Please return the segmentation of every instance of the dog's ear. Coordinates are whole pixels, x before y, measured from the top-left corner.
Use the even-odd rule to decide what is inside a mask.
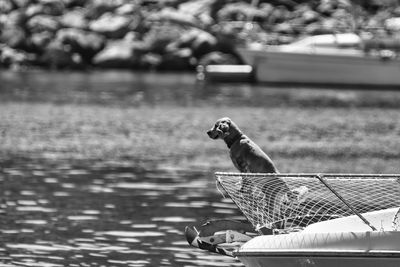
[[[217,129],[216,129],[220,138],[224,138],[230,134],[229,128],[230,130],[231,120],[228,118],[222,118],[218,123]]]

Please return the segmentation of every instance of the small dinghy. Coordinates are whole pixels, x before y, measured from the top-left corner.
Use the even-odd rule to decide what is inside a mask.
[[[375,266],[396,267],[400,266],[400,175],[286,174],[262,174],[216,173],[218,185],[227,194],[243,213],[248,221],[231,221],[227,220],[211,222],[200,227],[200,231],[193,227],[187,227],[185,232],[189,244],[198,248],[237,258],[248,267],[329,267],[333,266],[348,267],[370,267]]]

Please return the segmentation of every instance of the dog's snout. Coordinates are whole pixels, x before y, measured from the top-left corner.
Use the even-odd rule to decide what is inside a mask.
[[[207,135],[212,139],[216,139],[218,138],[218,134],[217,131],[213,130],[215,129],[211,129],[207,131]]]

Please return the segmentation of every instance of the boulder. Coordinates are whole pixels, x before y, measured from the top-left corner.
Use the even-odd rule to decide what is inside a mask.
[[[52,41],[45,49],[40,59],[41,64],[46,67],[53,69],[69,69],[82,68],[83,66],[82,61],[79,55],[71,52],[68,46],[66,46],[61,43],[57,41]]]
[[[183,14],[189,14],[199,19],[200,23],[203,28],[211,25],[214,23],[214,19],[212,17],[213,8],[212,8],[216,3],[217,0],[194,0],[185,2],[179,4],[178,11],[182,13]]]
[[[106,47],[95,56],[92,61],[95,66],[106,68],[132,68],[138,66],[138,59],[135,54],[135,43],[131,42],[132,41],[121,39],[123,40],[109,41],[106,46]]]
[[[30,36],[30,40],[29,42],[32,47],[31,46],[31,50],[35,51],[40,54],[42,53],[47,46],[52,40],[54,38],[54,34],[49,32],[43,31],[45,32],[34,33]]]
[[[233,55],[220,52],[216,51],[208,54],[207,54],[200,59],[199,64],[204,66],[209,65],[217,65],[234,64],[232,65],[240,64],[240,60]]]
[[[258,8],[248,3],[241,2],[243,3],[233,3],[225,5],[223,8],[218,11],[217,16],[217,17],[219,21],[233,20],[245,21],[249,19],[251,19],[258,22],[263,22],[267,20],[269,14]]]
[[[294,34],[294,30],[291,24],[286,22],[277,24],[273,27],[273,31],[277,33],[284,34]]]
[[[399,31],[400,29],[400,17],[395,17],[387,19],[386,19],[384,23],[386,29],[394,31]]]
[[[66,7],[67,8],[82,7],[86,5],[87,4],[87,0],[63,0],[64,3]]]
[[[27,18],[23,11],[19,9],[16,9],[7,14],[6,15],[6,20],[4,23],[7,25],[17,25],[23,28],[24,28]]]
[[[139,11],[140,9],[140,5],[137,3],[127,3],[119,7],[115,10],[115,14],[120,15],[132,15]]]
[[[181,37],[183,29],[179,26],[173,24],[169,25],[167,24],[163,24],[157,27],[153,27],[144,35],[143,40],[148,52],[159,54],[163,54],[175,49],[168,49],[170,44],[171,45],[177,41]]]
[[[89,29],[93,31],[104,35],[109,38],[117,38],[115,39],[121,38],[126,35],[130,28],[129,27],[132,20],[129,16],[115,15],[111,13],[106,13],[98,19],[89,23]]]
[[[283,23],[287,21],[291,18],[291,12],[284,6],[278,6],[273,10],[268,18],[268,22],[272,24],[277,23]]]
[[[43,8],[44,14],[56,16],[61,15],[63,14],[65,9],[65,5],[63,0],[40,0],[40,2],[43,6]]]
[[[158,54],[152,53],[147,53],[143,55],[142,55],[140,59],[140,67],[144,68],[145,69],[155,69],[161,64],[162,60],[162,56]]]
[[[329,16],[333,13],[336,8],[336,7],[332,1],[321,1],[321,3],[317,6],[316,10],[321,14],[326,15],[324,16]]]
[[[0,46],[0,66],[2,66],[14,69],[18,69],[21,67],[30,65],[34,60],[34,56],[23,51],[15,49],[5,46]]]
[[[326,23],[329,21],[324,21],[324,23],[315,22],[310,24],[305,27],[304,32],[309,35],[332,34],[335,33],[335,26],[333,29],[329,26],[331,25]],[[336,23],[335,24],[336,26]]]
[[[31,4],[32,1],[30,0],[13,0],[13,3],[19,8],[24,8]]]
[[[94,55],[95,55],[104,48],[105,42],[105,38],[100,35],[95,33],[73,28],[66,28],[58,31],[56,35],[56,40],[60,43],[64,45],[68,45],[71,52],[80,54],[84,61],[90,63]]]
[[[192,44],[191,47],[193,54],[196,58],[199,58],[208,53],[216,49],[217,44],[217,40],[216,37],[207,32],[202,31],[197,34],[195,39],[194,39]]]
[[[38,3],[29,5],[26,10],[26,15],[29,17],[40,14],[46,15],[57,16],[62,15],[65,9],[64,1],[60,0],[42,0]]]
[[[171,53],[169,53],[162,56],[161,60],[157,66],[156,65],[156,69],[161,70],[175,70],[173,71],[182,70],[189,70],[194,69],[194,66],[196,62],[195,60],[192,60],[192,51],[188,48],[184,48]]]
[[[91,0],[87,6],[87,11],[86,16],[90,19],[97,19],[103,15],[104,14],[109,12],[113,12],[119,7],[126,3],[125,2],[124,0]]]
[[[44,14],[45,14],[43,9],[44,9],[42,5],[40,4],[33,4],[29,6],[28,6],[25,11],[25,15],[30,18],[37,15]]]
[[[173,8],[165,8],[161,10],[162,11],[151,13],[148,17],[147,15],[146,20],[154,22],[173,22],[174,24],[181,25],[185,25],[197,27],[201,25],[199,25],[199,20],[193,15],[189,13],[184,13],[177,10]]]
[[[37,15],[28,20],[28,21],[26,25],[29,31],[33,33],[36,32],[40,32],[44,31],[55,32],[60,28],[60,24],[57,17],[46,15]]]
[[[88,21],[85,16],[85,12],[83,8],[76,8],[74,9],[66,12],[60,19],[60,23],[61,23],[63,27],[71,28],[84,29],[88,29]]]
[[[14,25],[9,25],[5,27],[4,27],[2,31],[0,31],[0,43],[4,43],[11,48],[20,49],[24,49],[26,46],[26,37],[27,37],[25,32],[21,27]]]
[[[178,40],[170,44],[168,47],[177,47],[174,49],[169,49],[170,51],[175,50],[178,48],[184,48],[186,47],[191,49],[194,57],[199,58],[208,53],[212,51],[216,50],[217,42],[217,38],[211,34],[207,32],[197,29],[193,29],[183,33]]]
[[[10,0],[0,0],[0,14],[8,13],[13,10],[13,2]]]

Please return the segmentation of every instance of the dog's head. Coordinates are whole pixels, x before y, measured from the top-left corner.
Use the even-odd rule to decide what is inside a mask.
[[[228,136],[230,135],[230,131],[232,122],[229,118],[225,117],[216,121],[215,125],[209,130],[207,132],[208,136],[213,139],[223,139]]]

